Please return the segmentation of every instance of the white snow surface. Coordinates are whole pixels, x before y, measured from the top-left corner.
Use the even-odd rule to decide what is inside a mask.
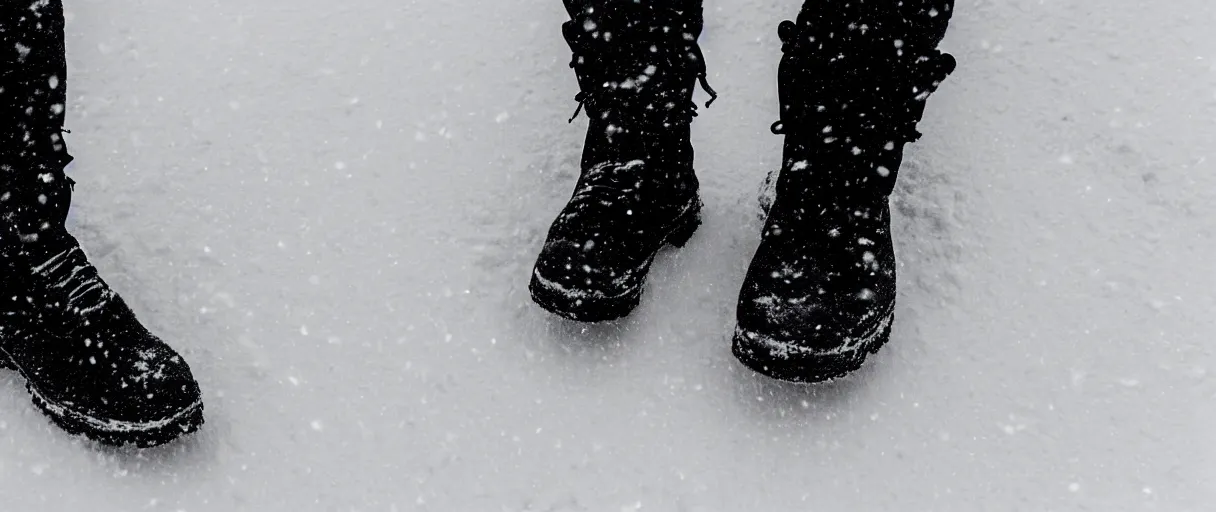
[[[559,27],[566,15],[559,1],[68,1],[70,172],[78,182],[71,225],[96,264],[147,325],[185,354],[205,392],[207,423],[198,435],[152,450],[110,449],[63,434],[36,411],[16,374],[0,372],[0,509],[7,511],[1065,511],[1208,511],[1216,498],[1216,294],[1216,156],[1210,155],[1216,136],[1216,4],[1210,1],[960,0],[944,46],[961,65],[929,102],[921,141],[910,148],[894,201],[900,291],[892,342],[859,373],[834,383],[807,387],[772,382],[740,367],[728,350],[738,286],[758,240],[757,186],[780,161],[780,138],[766,132],[776,115],[777,22],[796,16],[798,1],[707,0],[704,45],[712,85],[723,95],[692,128],[706,204],[704,225],[687,247],[657,259],[639,310],[615,324],[586,326],[549,316],[529,301],[526,284],[546,229],[574,187],[586,118],[567,125],[577,87]]]

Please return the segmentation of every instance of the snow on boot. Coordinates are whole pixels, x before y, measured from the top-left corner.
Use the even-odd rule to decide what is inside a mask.
[[[689,133],[697,109],[691,98],[697,81],[713,96],[705,78],[705,67],[697,39],[703,26],[700,0],[565,0],[571,20],[563,24],[564,35],[574,54],[571,66],[576,72],[581,92],[575,97],[590,119],[581,162],[582,172],[570,201],[554,221],[535,266],[530,285],[533,301],[557,315],[581,321],[606,321],[627,315],[639,302],[645,277],[658,251],[666,244],[683,246],[699,225],[700,202]]]
[[[781,120],[773,125],[773,133],[784,134],[783,164],[776,185],[776,197],[768,212],[759,247],[748,270],[739,298],[733,352],[741,362],[758,372],[784,381],[813,382],[836,378],[860,367],[868,353],[875,352],[889,339],[896,294],[895,258],[891,236],[889,202],[905,145],[921,136],[915,128],[924,111],[926,99],[956,66],[953,57],[936,50],[953,8],[953,0],[918,2],[816,0],[805,4],[796,22],[784,21],[779,28],[784,54],[778,71]]]
[[[0,117],[7,121],[0,128],[0,365],[18,371],[25,379],[34,404],[65,430],[109,444],[159,445],[198,428],[203,421],[200,390],[183,358],[142,326],[120,297],[102,280],[64,224],[70,203],[72,183],[62,170],[71,159],[60,136],[64,119],[65,77],[62,6],[59,0],[45,0],[37,2],[5,2],[0,10]]]

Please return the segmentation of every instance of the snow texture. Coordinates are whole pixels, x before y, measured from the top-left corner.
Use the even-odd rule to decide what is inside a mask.
[[[692,125],[706,205],[705,224],[685,249],[660,255],[636,314],[615,324],[586,326],[557,319],[530,303],[526,286],[543,234],[574,186],[585,120],[567,125],[577,89],[559,26],[566,16],[558,0],[130,2],[68,1],[70,172],[78,182],[70,224],[103,274],[151,328],[184,353],[201,381],[208,411],[204,431],[181,442],[146,451],[108,449],[65,435],[40,416],[14,373],[0,371],[0,509],[7,511],[842,511],[1209,510],[1216,496],[1215,316],[1216,142],[1216,4],[1210,1],[960,0],[944,46],[961,64],[930,101],[920,141],[911,147],[893,202],[901,288],[891,343],[856,375],[831,384],[806,387],[776,383],[742,369],[728,349],[738,288],[757,239],[756,188],[779,163],[781,139],[766,132],[776,115],[777,22],[797,15],[797,1],[709,0],[703,42],[711,81],[723,96]]]

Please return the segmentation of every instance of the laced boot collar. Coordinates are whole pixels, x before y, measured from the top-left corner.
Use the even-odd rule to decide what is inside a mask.
[[[717,93],[708,83],[704,55],[697,41],[703,26],[700,0],[662,1],[587,1],[567,0],[566,5],[572,19],[563,25],[563,33],[573,52],[570,64],[579,79],[580,91],[575,98],[578,103],[571,122],[585,109],[591,117],[620,123],[665,126],[690,123],[698,112],[692,97],[694,83],[698,81],[709,97],[707,108],[718,97]]]
[[[778,26],[784,54],[779,71],[781,118],[771,126],[772,133],[805,137],[808,143],[849,148],[858,144],[903,144],[917,140],[921,135],[915,128],[923,113],[926,99],[956,67],[954,58],[935,49],[940,34],[928,29],[922,19],[905,17],[901,9],[882,2],[834,2],[830,5],[805,6],[796,23],[786,20]],[[929,10],[916,11],[922,16],[936,16]],[[938,0],[946,11],[951,1]]]

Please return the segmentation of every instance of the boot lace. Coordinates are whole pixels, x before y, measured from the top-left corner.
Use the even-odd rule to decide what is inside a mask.
[[[902,142],[913,142],[922,135],[916,129],[925,101],[954,68],[954,59],[933,47],[933,43],[923,41],[910,22],[898,17],[896,10],[879,14],[869,13],[878,21],[872,25],[856,22],[833,26],[821,20],[796,23],[787,20],[781,23],[778,31],[783,44],[783,73],[796,78],[789,82],[789,91],[783,91],[781,119],[771,125],[770,130],[777,135],[800,133],[821,137],[825,144],[832,144],[841,133],[868,134]]]

